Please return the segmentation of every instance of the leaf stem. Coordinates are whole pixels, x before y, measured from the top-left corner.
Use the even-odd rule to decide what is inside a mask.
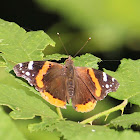
[[[128,100],[126,99],[119,105],[117,105],[117,106],[110,109],[102,112],[91,117],[79,123],[84,124],[89,123],[93,121],[98,118],[100,118],[100,117],[105,115],[106,116],[110,115],[109,114],[118,110],[122,110],[123,111],[128,102]]]
[[[56,107],[56,112],[57,110],[58,116],[61,118],[59,119],[63,119],[63,116],[60,108],[58,107]]]

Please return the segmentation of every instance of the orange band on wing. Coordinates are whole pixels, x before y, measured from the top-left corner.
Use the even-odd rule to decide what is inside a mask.
[[[75,105],[77,113],[78,112],[88,112],[94,109],[95,106],[97,101],[92,102],[91,100],[90,102],[89,102],[85,104],[79,104]]]
[[[57,107],[66,108],[66,102],[63,101],[59,99],[55,98],[50,94],[49,93],[44,91],[45,92],[41,92],[42,97],[51,104],[57,106]]]
[[[92,80],[95,84],[96,90],[95,91],[95,95],[98,97],[100,97],[101,93],[101,87],[98,80],[95,76],[93,69],[89,68],[88,71],[89,69],[89,74],[92,79]]]
[[[43,66],[41,70],[39,70],[39,72],[37,76],[36,77],[36,82],[38,87],[41,88],[44,86],[43,81],[42,82],[43,77],[46,73],[49,68],[49,66],[50,62],[46,61]]]

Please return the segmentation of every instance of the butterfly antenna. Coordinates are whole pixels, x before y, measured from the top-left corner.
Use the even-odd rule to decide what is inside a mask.
[[[73,57],[75,57],[86,45],[91,39],[91,37],[89,37],[87,41],[85,43],[79,50]]]
[[[69,55],[66,49],[66,48],[63,43],[60,36],[60,33],[57,33],[57,34],[62,45],[67,55]]]

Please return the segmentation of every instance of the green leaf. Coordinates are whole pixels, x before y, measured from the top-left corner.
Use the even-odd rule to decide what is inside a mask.
[[[61,122],[57,124],[56,129],[58,129],[64,136],[64,138],[71,140],[71,139],[76,140],[95,139],[105,139],[110,140],[108,139],[112,140],[112,136],[114,140],[117,139],[115,140],[121,139],[125,139],[129,136],[130,136],[129,139],[131,140],[132,138],[137,139],[140,135],[139,133],[135,133],[132,131],[125,131],[121,133],[117,132],[114,130],[108,128],[104,126],[88,126],[80,125],[80,124],[68,121],[66,122]]]
[[[115,72],[113,72],[105,70],[105,72],[111,75],[117,79],[120,84],[120,85],[119,89],[115,92],[109,94],[110,96],[120,100],[128,99],[129,101],[130,102],[134,104],[140,105],[140,81],[139,83],[140,75],[140,60],[123,59],[122,61],[121,59],[121,63],[117,71]]]
[[[8,61],[11,61],[16,63],[29,61],[32,60],[41,60],[43,59],[43,55],[42,51],[44,50],[46,46],[50,45],[54,46],[56,44],[50,38],[47,34],[42,31],[35,31],[27,32],[16,24],[11,22],[3,21],[5,20],[0,19],[0,50],[2,53],[2,57]]]
[[[52,126],[56,125],[60,120],[61,119],[56,118],[42,117],[42,122],[38,123],[32,124],[29,125],[28,128],[30,131],[31,132],[37,131],[41,130],[42,131],[47,129]],[[51,128],[48,130],[52,132],[52,131],[55,129]]]
[[[97,139],[112,140],[112,136],[114,140],[123,139],[127,139],[127,138],[131,140],[132,138],[137,140],[140,136],[139,132],[127,131],[118,132],[105,126],[86,125],[83,125],[75,122],[69,121],[59,121],[59,122],[49,125],[49,128],[48,125],[44,126],[44,131],[46,128],[46,131],[50,131],[52,132],[54,130],[60,132],[64,139],[70,140],[74,140]],[[34,125],[30,125],[30,129],[31,127],[33,131],[34,126],[36,131],[36,125],[32,124]],[[39,129],[39,126],[38,127]]]
[[[102,61],[101,60],[101,59],[97,57],[94,56],[94,55],[87,53],[84,55],[79,56],[81,57],[78,56],[74,58],[72,58],[74,62],[74,66],[89,67],[93,68],[98,69],[98,67],[97,63]],[[51,55],[45,55],[47,56],[43,59],[48,60],[54,60],[58,61],[62,59],[60,58],[68,58],[68,56],[67,55],[57,54],[53,54]]]
[[[58,61],[62,59],[63,58],[68,58],[68,56],[63,54],[64,55],[60,54],[53,54],[51,55],[47,55],[43,58],[46,60],[54,60]]]
[[[7,62],[8,69],[10,72],[13,68],[14,64],[10,62],[19,63],[24,62],[32,60],[43,60],[44,53],[43,55],[42,51],[46,48],[46,46],[50,45],[54,46],[55,44],[51,38],[45,33],[42,31],[35,31],[27,32],[16,24],[11,22],[3,21],[5,20],[0,19],[0,52],[2,52],[0,59],[0,66],[6,66],[6,64]],[[29,88],[30,90],[39,95],[40,95],[33,87],[29,86],[26,82],[16,78],[17,81],[22,85]],[[13,80],[15,79],[10,79]],[[5,62],[6,60],[6,63]]]
[[[125,130],[125,128],[129,128],[133,125],[135,125],[140,126],[140,112],[134,112],[136,113],[129,114],[125,114],[121,116],[118,117],[118,118],[111,120],[110,125],[111,126],[113,126],[117,128],[118,127],[123,127]]]
[[[10,117],[3,111],[2,107],[0,107],[0,138],[3,140],[25,140],[25,139],[22,133],[18,130],[16,126]]]
[[[84,55],[79,56],[81,57],[76,56],[78,57],[74,58],[74,65],[77,66],[84,67],[88,67],[98,69],[98,67],[97,63],[102,61],[101,60],[101,59],[97,57],[96,57],[93,55],[87,53]]]
[[[38,97],[40,96],[35,96],[35,94],[31,92],[26,93],[26,92],[21,89],[16,88],[12,88],[14,87],[8,85],[0,84],[0,105],[5,105],[9,107],[13,110],[10,114],[12,118],[17,119],[31,119],[35,117],[35,115],[38,116],[43,116],[53,118],[57,118],[57,117],[56,113],[49,108],[45,103],[45,101],[41,98]]]

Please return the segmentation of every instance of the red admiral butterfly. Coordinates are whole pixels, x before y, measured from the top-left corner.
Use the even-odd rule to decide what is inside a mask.
[[[88,112],[94,109],[95,106],[98,100],[100,100],[104,99],[109,92],[115,92],[119,86],[119,83],[115,79],[108,75],[104,72],[92,68],[82,67],[76,67],[74,66],[70,56],[69,57],[66,61],[65,65],[62,65],[54,62],[46,61],[33,61],[22,63],[17,64],[14,68],[14,71],[18,77],[21,77],[27,80],[31,86],[35,86],[36,90],[38,90],[41,94],[43,98],[51,104],[57,106],[57,107],[66,108],[66,103],[69,103],[69,100],[72,99],[72,104],[76,111],[81,112]]]

